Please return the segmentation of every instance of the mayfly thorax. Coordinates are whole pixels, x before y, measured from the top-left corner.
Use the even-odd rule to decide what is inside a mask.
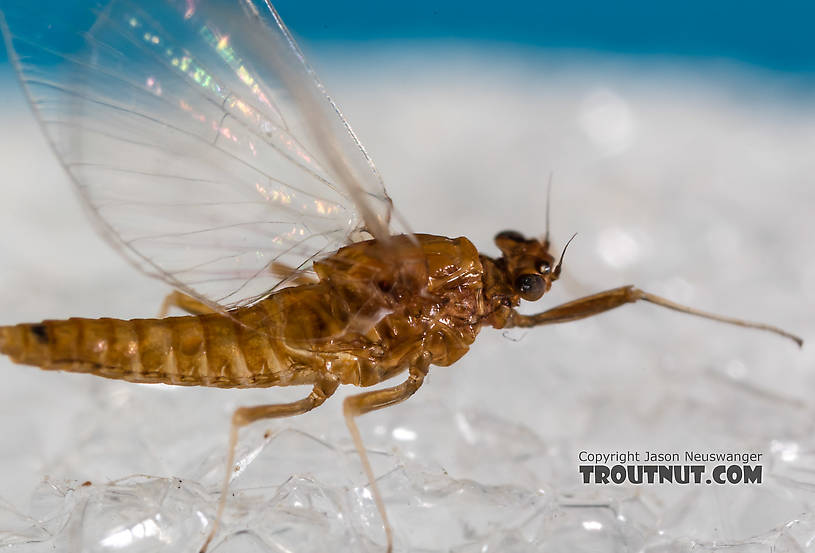
[[[432,366],[450,366],[466,353],[482,328],[530,327],[579,320],[638,300],[730,324],[773,332],[801,344],[801,339],[775,327],[701,312],[630,286],[608,290],[527,316],[515,310],[522,301],[538,301],[563,274],[563,251],[552,251],[548,229],[541,239],[506,230],[494,236],[500,257],[482,255],[468,239],[412,233],[396,215],[373,163],[309,66],[275,10],[263,0],[235,0],[235,4],[175,1],[146,3],[116,0],[71,4],[72,17],[44,16],[42,10],[22,1],[4,7],[2,29],[10,55],[46,137],[106,239],[139,269],[176,287],[161,312],[176,305],[189,316],[149,319],[70,319],[0,327],[0,351],[17,363],[143,383],[239,388],[308,385],[311,393],[296,402],[239,408],[233,415],[225,474],[208,536],[201,536],[204,551],[216,535],[227,498],[239,429],[258,420],[302,414],[322,404],[342,385],[369,387],[397,377],[397,384],[347,397],[342,408],[385,528],[388,551],[393,542],[386,512],[355,421],[359,415],[401,402],[418,390]]]

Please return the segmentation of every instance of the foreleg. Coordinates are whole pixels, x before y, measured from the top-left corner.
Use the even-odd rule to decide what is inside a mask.
[[[800,346],[804,343],[802,339],[775,326],[718,315],[694,309],[646,292],[630,285],[609,290],[572,301],[534,315],[523,315],[514,311],[508,321],[506,327],[529,327],[566,322],[585,318],[631,303],[641,300],[681,312],[741,327],[753,328],[774,333],[794,341]]]

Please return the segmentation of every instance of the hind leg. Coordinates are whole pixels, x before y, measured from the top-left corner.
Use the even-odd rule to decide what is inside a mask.
[[[400,385],[347,397],[344,401],[343,408],[345,419],[369,482],[376,506],[383,522],[387,544],[387,553],[391,553],[393,548],[393,535],[387,516],[384,503],[358,429],[355,418],[363,414],[402,402],[414,394],[422,384],[430,365],[430,355],[425,355],[420,358],[415,367],[410,367],[408,379]]]
[[[327,380],[315,384],[309,396],[301,400],[290,403],[237,408],[233,415],[229,440],[229,445],[226,468],[213,526],[199,552],[205,553],[216,533],[222,517],[228,493],[228,489],[233,469],[239,429],[259,420],[293,416],[305,413],[319,406],[336,391],[339,383],[334,380]]]
[[[283,279],[290,279],[290,284],[297,286],[307,284],[312,284],[317,282],[315,275],[289,266],[281,262],[275,261],[269,265],[269,272],[276,277]]]
[[[213,308],[197,299],[182,292],[176,290],[167,295],[162,303],[158,316],[160,318],[165,318],[171,307],[177,307],[192,315],[200,315],[213,313],[217,312]]]

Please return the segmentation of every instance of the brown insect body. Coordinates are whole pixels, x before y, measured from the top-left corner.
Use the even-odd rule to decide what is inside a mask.
[[[243,388],[314,384],[325,378],[344,384],[371,386],[404,371],[429,352],[432,364],[448,366],[465,354],[485,321],[489,322],[495,308],[507,308],[503,293],[497,303],[493,291],[506,286],[491,259],[486,264],[492,270],[485,273],[482,258],[469,240],[417,234],[419,248],[405,236],[394,237],[386,253],[375,240],[352,244],[314,265],[319,282],[282,289],[252,306],[238,308],[226,314],[218,313],[160,319],[73,319],[0,327],[0,350],[14,361],[53,370],[89,373],[132,382]],[[401,264],[387,262],[395,256],[400,258]],[[486,277],[491,295],[484,294]]]

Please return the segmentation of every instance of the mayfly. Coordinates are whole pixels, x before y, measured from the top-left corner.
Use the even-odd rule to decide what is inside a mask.
[[[532,327],[577,320],[639,301],[739,326],[773,332],[801,344],[801,339],[776,327],[700,312],[630,286],[611,289],[528,316],[516,311],[521,301],[538,301],[562,274],[563,252],[554,256],[547,231],[540,239],[505,230],[494,237],[501,257],[482,255],[468,239],[413,234],[397,216],[372,161],[310,67],[274,8],[266,0],[111,2],[12,3],[3,7],[2,29],[11,58],[45,134],[105,238],[139,269],[174,286],[161,312],[175,305],[191,315],[156,319],[71,319],[0,327],[0,351],[19,363],[143,383],[240,388],[309,385],[312,392],[297,402],[238,408],[232,418],[225,474],[215,517],[201,551],[211,543],[223,514],[239,430],[254,421],[302,414],[321,405],[342,385],[369,387],[406,373],[399,384],[347,397],[342,409],[383,523],[388,552],[394,543],[385,508],[356,424],[357,416],[406,400],[421,386],[431,366],[449,366],[465,354],[482,327]]]

